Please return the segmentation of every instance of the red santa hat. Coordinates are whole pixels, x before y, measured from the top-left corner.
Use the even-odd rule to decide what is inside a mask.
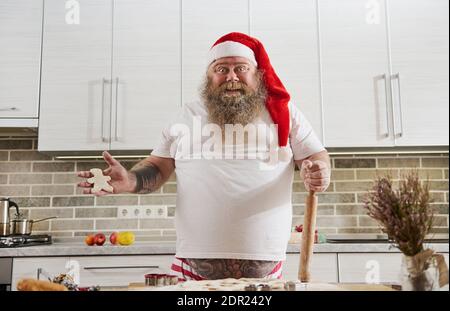
[[[269,112],[274,123],[278,128],[278,143],[279,147],[278,154],[278,158],[283,161],[290,161],[290,155],[288,143],[290,128],[290,115],[288,105],[290,96],[272,67],[268,55],[260,41],[243,33],[233,32],[223,36],[217,40],[211,48],[208,54],[208,65],[220,58],[227,57],[244,57],[251,61],[256,66],[264,72],[263,78],[267,91],[266,107]]]

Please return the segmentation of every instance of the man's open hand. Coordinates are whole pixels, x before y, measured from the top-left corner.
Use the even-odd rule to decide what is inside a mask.
[[[106,151],[103,151],[103,156],[105,161],[109,166],[107,169],[103,170],[103,175],[112,177],[109,183],[113,188],[113,193],[115,194],[127,192],[133,192],[135,185],[135,178],[133,181],[133,174],[129,173],[123,166]],[[108,195],[106,194],[112,194],[103,190],[95,193],[92,192],[93,184],[86,181],[78,183],[78,187],[84,188],[83,191],[84,194],[94,194],[98,196]],[[90,178],[94,175],[89,171],[81,171],[77,172],[77,176],[84,178]]]

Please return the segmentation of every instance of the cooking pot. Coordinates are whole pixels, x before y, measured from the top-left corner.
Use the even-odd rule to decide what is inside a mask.
[[[6,236],[10,235],[10,221],[11,219],[10,210],[13,207],[17,208],[16,209],[16,214],[19,214],[19,209],[17,204],[9,199],[10,198],[0,198],[0,236]]]
[[[14,219],[10,221],[10,231],[12,235],[29,235],[32,233],[32,229],[33,223],[39,222],[51,219],[58,218],[56,216],[52,217],[44,218],[36,220],[31,220],[22,218]]]

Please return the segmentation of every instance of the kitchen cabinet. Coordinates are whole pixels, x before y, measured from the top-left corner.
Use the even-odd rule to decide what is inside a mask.
[[[281,5],[276,5],[270,0],[259,0],[250,2],[250,34],[261,40],[277,73],[291,96],[291,102],[297,106],[305,115],[318,137],[322,139],[322,130],[320,84],[320,72],[317,25],[317,13],[316,0],[297,1],[293,0],[283,0]]]
[[[39,100],[39,89],[40,71],[43,0],[1,0],[0,5],[0,40],[1,44],[0,53],[0,127],[13,127],[17,126],[32,127],[37,127]]]
[[[338,282],[337,259],[337,253],[315,253],[311,262],[310,270],[311,276],[313,282],[325,282],[336,283]],[[298,280],[298,272],[300,260],[300,254],[286,254],[286,260],[283,264],[283,279],[288,280]]]
[[[423,0],[405,1],[371,0],[367,1],[353,0],[334,1],[330,0],[318,0],[319,5],[322,79],[322,91],[325,147],[367,147],[448,145],[448,0]]]
[[[204,82],[207,68],[209,64],[205,63],[205,56],[215,41],[220,37],[230,32],[236,32],[249,33],[249,19],[248,0],[231,0],[226,2],[218,0],[191,0],[182,2],[182,103],[199,100],[199,88]]]
[[[173,260],[173,255],[161,255],[159,256],[113,256],[71,257],[71,260],[78,262],[80,269],[80,286],[90,286],[94,285],[107,286],[122,286],[137,282],[142,283],[145,281],[144,275],[150,273],[158,273],[169,274],[171,265]]]
[[[353,0],[319,0],[322,79],[324,131],[325,143],[326,147],[349,147],[390,146],[394,144],[390,122],[391,116],[389,98],[389,56],[387,46],[388,39],[387,32],[387,20],[384,0],[367,1]],[[365,5],[372,4],[369,8]]]
[[[421,145],[449,145],[448,129],[449,119],[449,94],[448,90],[449,78],[449,0],[396,0],[389,1],[390,37],[391,35],[390,45],[392,64],[392,92],[396,145],[402,146]]]
[[[400,271],[402,256],[400,253],[383,253],[377,254],[373,253],[369,254],[338,254],[339,266],[339,281],[343,283],[394,283],[398,284],[400,279]]]
[[[65,2],[58,0],[47,0],[45,4],[44,16],[43,39],[40,118],[38,144],[39,151],[65,150],[105,150],[109,149],[111,102],[112,52],[112,1],[104,0],[82,0],[78,1],[80,8],[79,24],[74,20],[64,18],[72,11],[66,9]]]
[[[79,24],[68,23],[63,17],[67,12],[63,2],[56,0],[48,0],[45,7],[42,71],[41,110],[38,150],[43,151],[63,151],[78,150],[82,151],[119,150],[148,150],[154,148],[159,141],[161,130],[181,105],[180,1],[112,0],[83,0],[79,1],[81,7]],[[164,31],[160,31],[160,26],[164,24]]]
[[[23,278],[38,278],[39,271],[41,279],[45,279],[45,273],[53,276],[70,271],[78,271],[80,286],[90,286],[94,285],[107,286],[124,286],[136,282],[144,282],[143,276],[148,273],[170,273],[170,269],[173,259],[173,254],[168,255],[128,255],[53,257],[43,257],[13,258],[11,289],[16,290],[17,281]],[[310,270],[313,282],[324,283],[388,283],[399,284],[402,253],[315,253],[311,262]],[[283,265],[283,280],[297,280],[299,264],[299,254],[291,253],[286,255],[286,259]],[[447,266],[449,263],[449,253],[443,253]],[[448,290],[448,285],[441,289]]]
[[[111,142],[110,150],[121,150],[152,149],[159,143],[161,131],[170,121],[181,106],[181,78],[180,5],[179,1],[155,0],[151,1],[141,0],[114,0],[113,45],[113,78],[112,82],[115,88],[112,99],[113,107],[112,111]],[[163,31],[159,31],[163,25]]]
[[[389,283],[400,284],[402,253],[338,253],[339,275],[339,283]],[[447,252],[444,256],[448,267],[449,262],[449,257]]]
[[[16,290],[17,282],[22,278],[38,278],[39,269],[52,277],[70,271],[74,271],[73,275],[78,274],[80,286],[91,286],[95,285],[106,286],[126,286],[130,283],[135,282],[144,282],[144,275],[148,273],[170,273],[170,269],[173,259],[173,255],[161,255],[129,256],[85,256],[63,257],[16,258],[13,259],[12,289]],[[45,280],[45,276],[41,273],[40,278]]]

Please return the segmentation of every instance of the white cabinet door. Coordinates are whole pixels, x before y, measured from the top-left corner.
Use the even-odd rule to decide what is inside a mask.
[[[130,283],[138,282],[142,283],[145,282],[144,275],[148,273],[160,273],[169,274],[171,265],[173,259],[173,255],[164,255],[162,256],[103,256],[81,257],[71,257],[71,260],[79,262],[80,272],[80,286],[93,286],[97,285],[104,286],[126,286]]]
[[[336,283],[338,282],[337,265],[337,254],[315,253],[311,260],[311,268],[310,266],[311,280],[313,282],[325,282]],[[286,260],[283,265],[283,280],[298,280],[298,272],[300,261],[300,254],[286,254]]]
[[[39,277],[39,269],[42,269],[44,274],[47,273],[51,277],[53,277],[68,271],[65,265],[69,262],[69,257],[41,257],[37,258],[14,258],[13,262],[12,285],[11,290],[17,290],[17,284],[20,279],[27,278],[47,280],[45,276],[42,273]]]
[[[372,283],[376,284],[381,283],[389,283],[400,284],[400,275],[402,255],[399,253],[373,253],[369,254],[353,253],[347,254],[338,254],[339,268],[339,282],[344,283]]]
[[[115,0],[114,4],[113,47],[113,102],[111,146],[112,150],[154,149],[160,140],[162,128],[168,124],[181,106],[181,56],[180,1],[156,0],[152,1],[140,0]]]
[[[385,5],[385,0],[371,0],[367,1],[355,0],[319,0],[319,7],[323,97],[325,146],[334,147],[392,146],[394,142],[390,123],[389,94],[388,78],[389,70]]]
[[[396,145],[406,146],[417,145],[449,145],[449,139],[448,131],[449,117],[449,0],[396,0],[389,1],[392,67],[392,74],[396,75],[392,81],[393,89],[393,102],[395,114],[396,136]]]
[[[111,51],[112,41],[112,0],[83,0],[67,2],[73,6],[65,7],[66,1],[54,0],[45,1],[42,70],[40,116],[38,149],[42,151],[63,150],[101,150],[108,149],[110,136]]]
[[[38,118],[41,45],[42,19],[43,0],[2,0],[0,3],[0,118]]]
[[[206,56],[210,48],[218,38],[230,32],[240,32],[248,34],[249,28],[249,23],[248,0],[231,0],[227,1],[215,0],[190,0],[188,1],[183,1],[182,8],[182,102],[184,103],[199,99],[199,89],[205,78],[207,67]]]
[[[317,18],[316,1],[312,0],[299,1],[293,0],[283,0],[276,3],[270,0],[251,1],[250,10],[251,21],[250,26],[250,33],[262,42],[278,75],[291,96],[291,102],[297,106],[304,114],[313,127],[318,137],[322,138],[322,134],[320,86]]]

